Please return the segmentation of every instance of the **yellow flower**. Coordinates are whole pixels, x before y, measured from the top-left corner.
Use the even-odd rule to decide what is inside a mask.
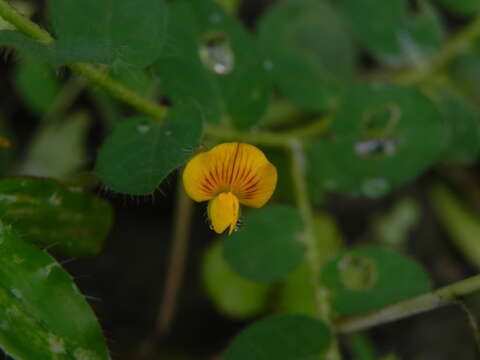
[[[233,142],[218,145],[206,152],[197,155],[188,162],[183,173],[183,181],[186,192],[196,202],[209,201],[208,210],[208,216],[214,231],[221,234],[228,228],[229,235],[235,229],[240,215],[240,204],[257,208],[262,207],[270,198],[275,188],[277,180],[277,174],[275,166],[270,163],[261,150],[252,145],[244,143]]]

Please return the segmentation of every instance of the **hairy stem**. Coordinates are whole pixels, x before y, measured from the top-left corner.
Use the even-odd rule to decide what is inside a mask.
[[[55,40],[50,34],[35,23],[20,13],[5,0],[0,0],[0,16],[6,21],[13,25],[17,30],[34,39],[44,43],[51,43]]]
[[[341,319],[335,323],[336,330],[343,333],[350,333],[363,330],[386,323],[394,321],[441,307],[447,305],[457,303],[464,296],[480,290],[480,275],[477,275],[439,289],[432,292],[409,299],[366,314]]]
[[[314,214],[308,191],[308,184],[306,178],[306,171],[305,167],[306,161],[302,143],[298,140],[292,140],[289,145],[292,159],[291,168],[294,188],[296,201],[304,222],[304,239],[306,247],[306,259],[310,268],[311,284],[313,288],[315,297],[317,316],[327,324],[332,326],[332,316],[330,302],[330,295],[328,289],[323,288],[319,283],[319,279],[321,267],[321,261],[319,257],[315,240],[314,223]],[[326,360],[340,360],[341,356],[336,339],[333,339],[331,347],[326,356]]]
[[[68,66],[71,70],[87,79],[91,82],[102,87],[106,90],[113,96],[122,101],[128,104],[139,111],[159,120],[163,120],[167,113],[168,108],[149,100],[138,94],[122,84],[109,77],[107,72],[103,71],[92,65],[80,63],[75,63]],[[14,25],[17,30],[34,39],[47,44],[54,43],[54,38],[46,31],[26,17],[19,13],[5,0],[0,0],[0,16],[6,21]]]
[[[139,111],[152,117],[160,121],[164,119],[168,112],[168,108],[152,101],[138,94],[119,82],[114,80],[109,76],[107,71],[103,71],[92,65],[80,63],[76,63],[68,66],[76,73],[82,76],[91,82],[102,87],[106,90],[113,96],[119,100],[128,104]]]

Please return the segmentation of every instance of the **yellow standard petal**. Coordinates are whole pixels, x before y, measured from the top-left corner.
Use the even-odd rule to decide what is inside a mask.
[[[228,233],[231,234],[235,228],[238,221],[240,211],[238,198],[230,192],[221,193],[209,202],[208,211],[208,215],[213,229],[216,233],[221,234],[228,228]]]
[[[218,194],[230,192],[237,197],[240,203],[244,205],[258,208],[263,206],[270,198],[275,188],[277,180],[276,168],[268,161],[263,152],[253,145],[243,143],[233,142],[218,145],[206,152],[200,154],[191,159],[185,168],[183,175],[184,186],[187,193],[192,199],[199,202],[214,199]]]

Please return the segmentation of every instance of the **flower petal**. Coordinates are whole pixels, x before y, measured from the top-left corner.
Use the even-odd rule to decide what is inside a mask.
[[[238,221],[239,215],[239,202],[237,197],[230,192],[225,193],[221,193],[211,200],[208,207],[208,216],[210,220],[213,230],[219,234],[223,233],[229,227],[229,235],[234,230]]]
[[[185,188],[189,196],[196,201],[204,201],[212,199],[221,192],[231,192],[236,195],[242,204],[254,207],[261,207],[269,200],[275,188],[277,180],[277,173],[275,167],[270,163],[261,150],[252,145],[243,143],[234,142],[221,144],[208,151],[194,157],[185,167],[183,178]]]

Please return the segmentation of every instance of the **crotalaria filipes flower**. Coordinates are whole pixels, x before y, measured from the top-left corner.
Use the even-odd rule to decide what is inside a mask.
[[[220,144],[205,152],[198,154],[187,163],[183,175],[183,181],[186,192],[193,200],[198,202],[209,201],[208,208],[208,216],[213,230],[220,234],[227,230],[230,235],[235,228],[240,215],[240,204],[251,207],[260,208],[269,200],[275,188],[277,180],[277,174],[275,166],[268,161],[263,152],[256,147],[245,143],[234,142]]]

